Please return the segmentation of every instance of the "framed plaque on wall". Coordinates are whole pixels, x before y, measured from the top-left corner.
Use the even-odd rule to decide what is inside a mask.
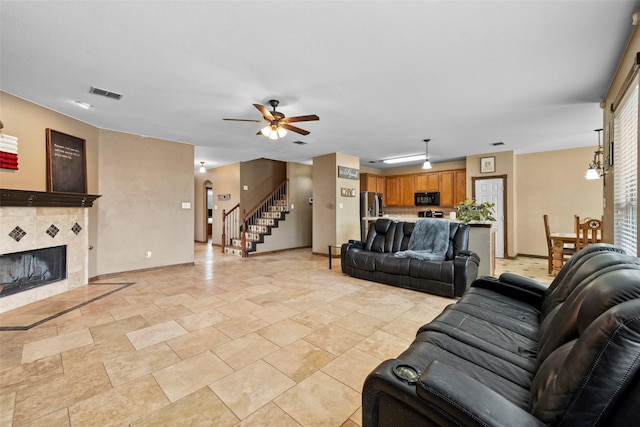
[[[480,159],[480,172],[483,173],[495,173],[495,158],[496,157],[493,156],[489,157],[484,157]]]
[[[52,192],[60,192],[87,193],[85,140],[50,129],[46,129],[47,182],[47,191]]]

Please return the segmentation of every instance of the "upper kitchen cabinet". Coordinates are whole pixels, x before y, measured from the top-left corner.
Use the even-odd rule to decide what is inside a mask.
[[[435,172],[431,173],[415,174],[415,192],[430,192],[439,191],[439,173]]]
[[[462,201],[466,199],[466,170],[455,170],[454,173],[454,206],[457,205]]]
[[[455,178],[454,171],[448,171],[439,173],[440,195],[440,206],[454,206],[454,180]]]

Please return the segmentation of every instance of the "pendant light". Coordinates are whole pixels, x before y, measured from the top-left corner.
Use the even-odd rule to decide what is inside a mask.
[[[600,134],[603,129],[597,129],[594,131],[598,133],[598,147],[594,154],[593,160],[590,164],[585,176],[586,180],[593,180],[598,179],[605,174],[604,169],[604,165],[602,161],[602,156],[604,152],[601,143],[600,138]]]
[[[422,169],[425,170],[430,169],[432,168],[431,164],[429,160],[429,153],[428,144],[430,140],[431,139],[425,139],[424,141],[426,144],[426,158],[424,163],[423,164]]]
[[[200,162],[201,165],[199,169],[199,172],[202,173],[206,173],[206,169],[204,165],[206,163],[203,161]]]

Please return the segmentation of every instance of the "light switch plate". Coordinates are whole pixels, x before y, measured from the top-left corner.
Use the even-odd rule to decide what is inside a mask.
[[[189,202],[182,202],[182,209],[191,209],[191,203]]]

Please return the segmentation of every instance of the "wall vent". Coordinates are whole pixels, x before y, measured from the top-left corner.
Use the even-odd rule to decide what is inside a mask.
[[[119,100],[121,99],[123,95],[118,93],[102,89],[95,87],[92,86],[90,89],[90,93],[107,97],[113,99]]]

